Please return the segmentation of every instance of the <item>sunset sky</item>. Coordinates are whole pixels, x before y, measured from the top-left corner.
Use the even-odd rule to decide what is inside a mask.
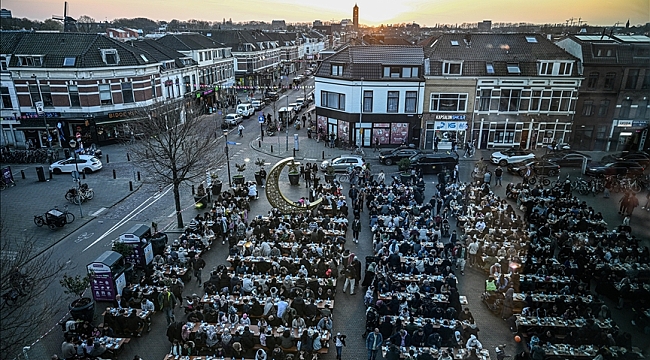
[[[542,1],[520,0],[356,0],[360,10],[360,24],[371,25],[411,22],[415,21],[420,25],[433,26],[440,23],[451,24],[481,21],[487,19],[500,22],[562,23],[571,18],[580,18],[592,25],[605,25],[624,24],[629,18],[631,25],[642,24],[650,21],[650,0],[546,0]],[[310,22],[316,19],[327,21],[352,17],[352,11],[355,1],[341,0],[130,0],[68,0],[70,16],[76,18],[82,15],[87,15],[99,21],[121,18],[146,17],[155,20],[185,20],[194,19],[212,21],[220,21],[231,18],[235,22],[255,20],[269,22],[275,18],[291,22]],[[14,16],[43,20],[63,13],[64,0],[3,0],[2,7],[11,10]]]

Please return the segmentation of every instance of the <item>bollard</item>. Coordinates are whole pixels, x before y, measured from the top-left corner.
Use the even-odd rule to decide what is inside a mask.
[[[113,179],[116,179],[116,171],[114,168],[112,172],[113,174]]]
[[[127,155],[127,161],[131,161],[130,158],[130,154],[129,153],[125,154]]]
[[[323,150],[322,152],[322,160],[326,159],[325,158],[325,154]]]
[[[106,154],[106,162],[107,164],[110,163],[109,156],[110,155]]]
[[[24,170],[21,170],[21,175],[22,179],[23,179],[27,178],[25,177],[25,173]]]
[[[81,176],[82,174],[82,179],[84,179],[85,181],[86,177],[86,172],[84,171],[80,172],[82,173]]]
[[[195,195],[195,187],[193,184],[191,187],[192,195]]]
[[[273,147],[271,144],[270,151],[272,154],[273,152]]]
[[[296,150],[294,147],[293,152],[293,156],[295,159],[296,154]]]
[[[141,181],[141,175],[139,171],[137,173],[137,180],[140,181]]]
[[[261,141],[258,141],[258,147],[261,148]]]
[[[49,179],[52,180],[53,176],[53,172],[51,171],[49,171]]]
[[[129,190],[132,191],[133,191],[133,185],[132,181],[129,181]]]

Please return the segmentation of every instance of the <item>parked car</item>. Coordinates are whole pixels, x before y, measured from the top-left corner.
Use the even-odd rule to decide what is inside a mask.
[[[454,167],[458,164],[458,155],[451,153],[452,154],[436,153],[419,153],[409,158],[411,168],[421,171],[422,174],[436,174],[445,171],[445,170],[452,171]]]
[[[306,106],[305,99],[303,98],[297,98],[295,102],[298,106],[299,104],[300,109],[304,108]]]
[[[511,149],[504,150],[497,152],[491,153],[491,162],[502,166],[506,166],[511,163],[522,162],[520,161],[535,159],[535,155],[530,151],[518,148],[509,148]]]
[[[94,156],[90,155],[78,155],[76,159],[73,157],[66,159],[57,161],[50,165],[49,170],[56,174],[66,173],[70,173],[78,169],[81,172],[87,173],[91,173],[99,170],[103,167],[102,163],[99,159]]]
[[[563,167],[578,167],[582,166],[583,161],[586,157],[587,161],[591,161],[591,156],[575,151],[568,150],[570,151],[559,151],[550,153],[542,156],[542,159],[548,161],[553,162]]]
[[[546,160],[527,160],[521,162],[515,163],[508,165],[507,170],[509,173],[514,174],[521,176],[525,175],[527,166],[530,166],[533,171],[535,175],[556,176],[560,171],[561,166],[556,163]]]
[[[361,168],[365,165],[365,161],[362,157],[358,156],[350,155],[343,155],[330,160],[326,160],[321,163],[320,167],[322,171],[326,171],[327,168],[330,163],[336,172],[342,172],[347,171],[348,168],[352,166],[354,168]]]
[[[273,91],[270,91],[265,94],[265,102],[270,103],[279,99],[279,96],[277,92]]]
[[[650,164],[650,156],[644,153],[640,152],[623,152],[621,153],[610,154],[603,157],[600,162],[603,163],[608,163],[616,161],[631,161],[636,162],[640,164],[645,168]]]
[[[296,113],[300,112],[301,108],[301,105],[295,102],[293,103],[289,103],[289,107],[294,109],[292,110]]]
[[[585,171],[585,175],[591,176],[614,175],[635,175],[642,174],[644,170],[644,167],[638,163],[633,161],[616,161],[611,163],[603,164],[590,164]]]
[[[227,114],[224,120],[225,123],[230,126],[235,126],[243,122],[243,118],[242,115],[234,113],[230,113],[232,114]]]
[[[410,158],[410,157],[421,153],[422,151],[414,148],[404,147],[400,147],[393,149],[389,150],[385,150],[380,152],[379,161],[384,164],[389,166],[394,164],[405,158]]]

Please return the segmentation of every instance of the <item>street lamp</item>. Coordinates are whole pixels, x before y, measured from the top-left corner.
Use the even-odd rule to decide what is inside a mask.
[[[362,140],[363,142],[362,136],[363,132],[362,125],[362,118],[364,103],[363,82],[364,78],[362,77],[361,76],[360,91],[360,96],[361,100],[360,105],[359,128],[358,133],[357,147],[360,149],[362,146]]]
[[[227,164],[228,178],[229,188],[232,188],[231,175],[230,164],[229,159],[229,155],[228,136],[228,130],[224,130],[223,133],[225,140],[225,152],[227,160]]]
[[[81,194],[80,189],[81,185],[77,159],[77,150],[76,152],[77,142],[73,139],[72,138],[69,142],[70,147],[73,149],[74,159],[75,162],[76,176],[75,182],[77,182],[77,195],[79,199],[78,203],[80,211],[80,217],[83,218],[83,213],[81,204],[82,202]]]

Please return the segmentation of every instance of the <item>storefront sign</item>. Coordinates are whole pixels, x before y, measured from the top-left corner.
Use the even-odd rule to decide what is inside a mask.
[[[435,130],[450,130],[455,131],[457,130],[464,131],[468,129],[468,124],[465,122],[456,122],[450,121],[452,122],[442,121],[436,121],[435,124]]]
[[[128,118],[136,116],[137,112],[135,111],[125,111],[121,112],[118,112],[108,113],[108,117],[109,119],[113,119]]]
[[[466,120],[466,116],[464,115],[436,115],[435,118],[437,120],[462,120],[462,121]]]
[[[649,122],[647,121],[639,120],[641,121],[633,121],[632,123],[632,127],[643,127],[648,126]]]
[[[631,120],[618,120],[618,126],[621,127],[632,127],[633,125],[633,121]]]
[[[44,117],[47,118],[59,118],[61,117],[61,113],[57,112],[45,112],[40,115],[38,113],[34,112],[26,112],[21,115],[22,120],[23,119]]]

